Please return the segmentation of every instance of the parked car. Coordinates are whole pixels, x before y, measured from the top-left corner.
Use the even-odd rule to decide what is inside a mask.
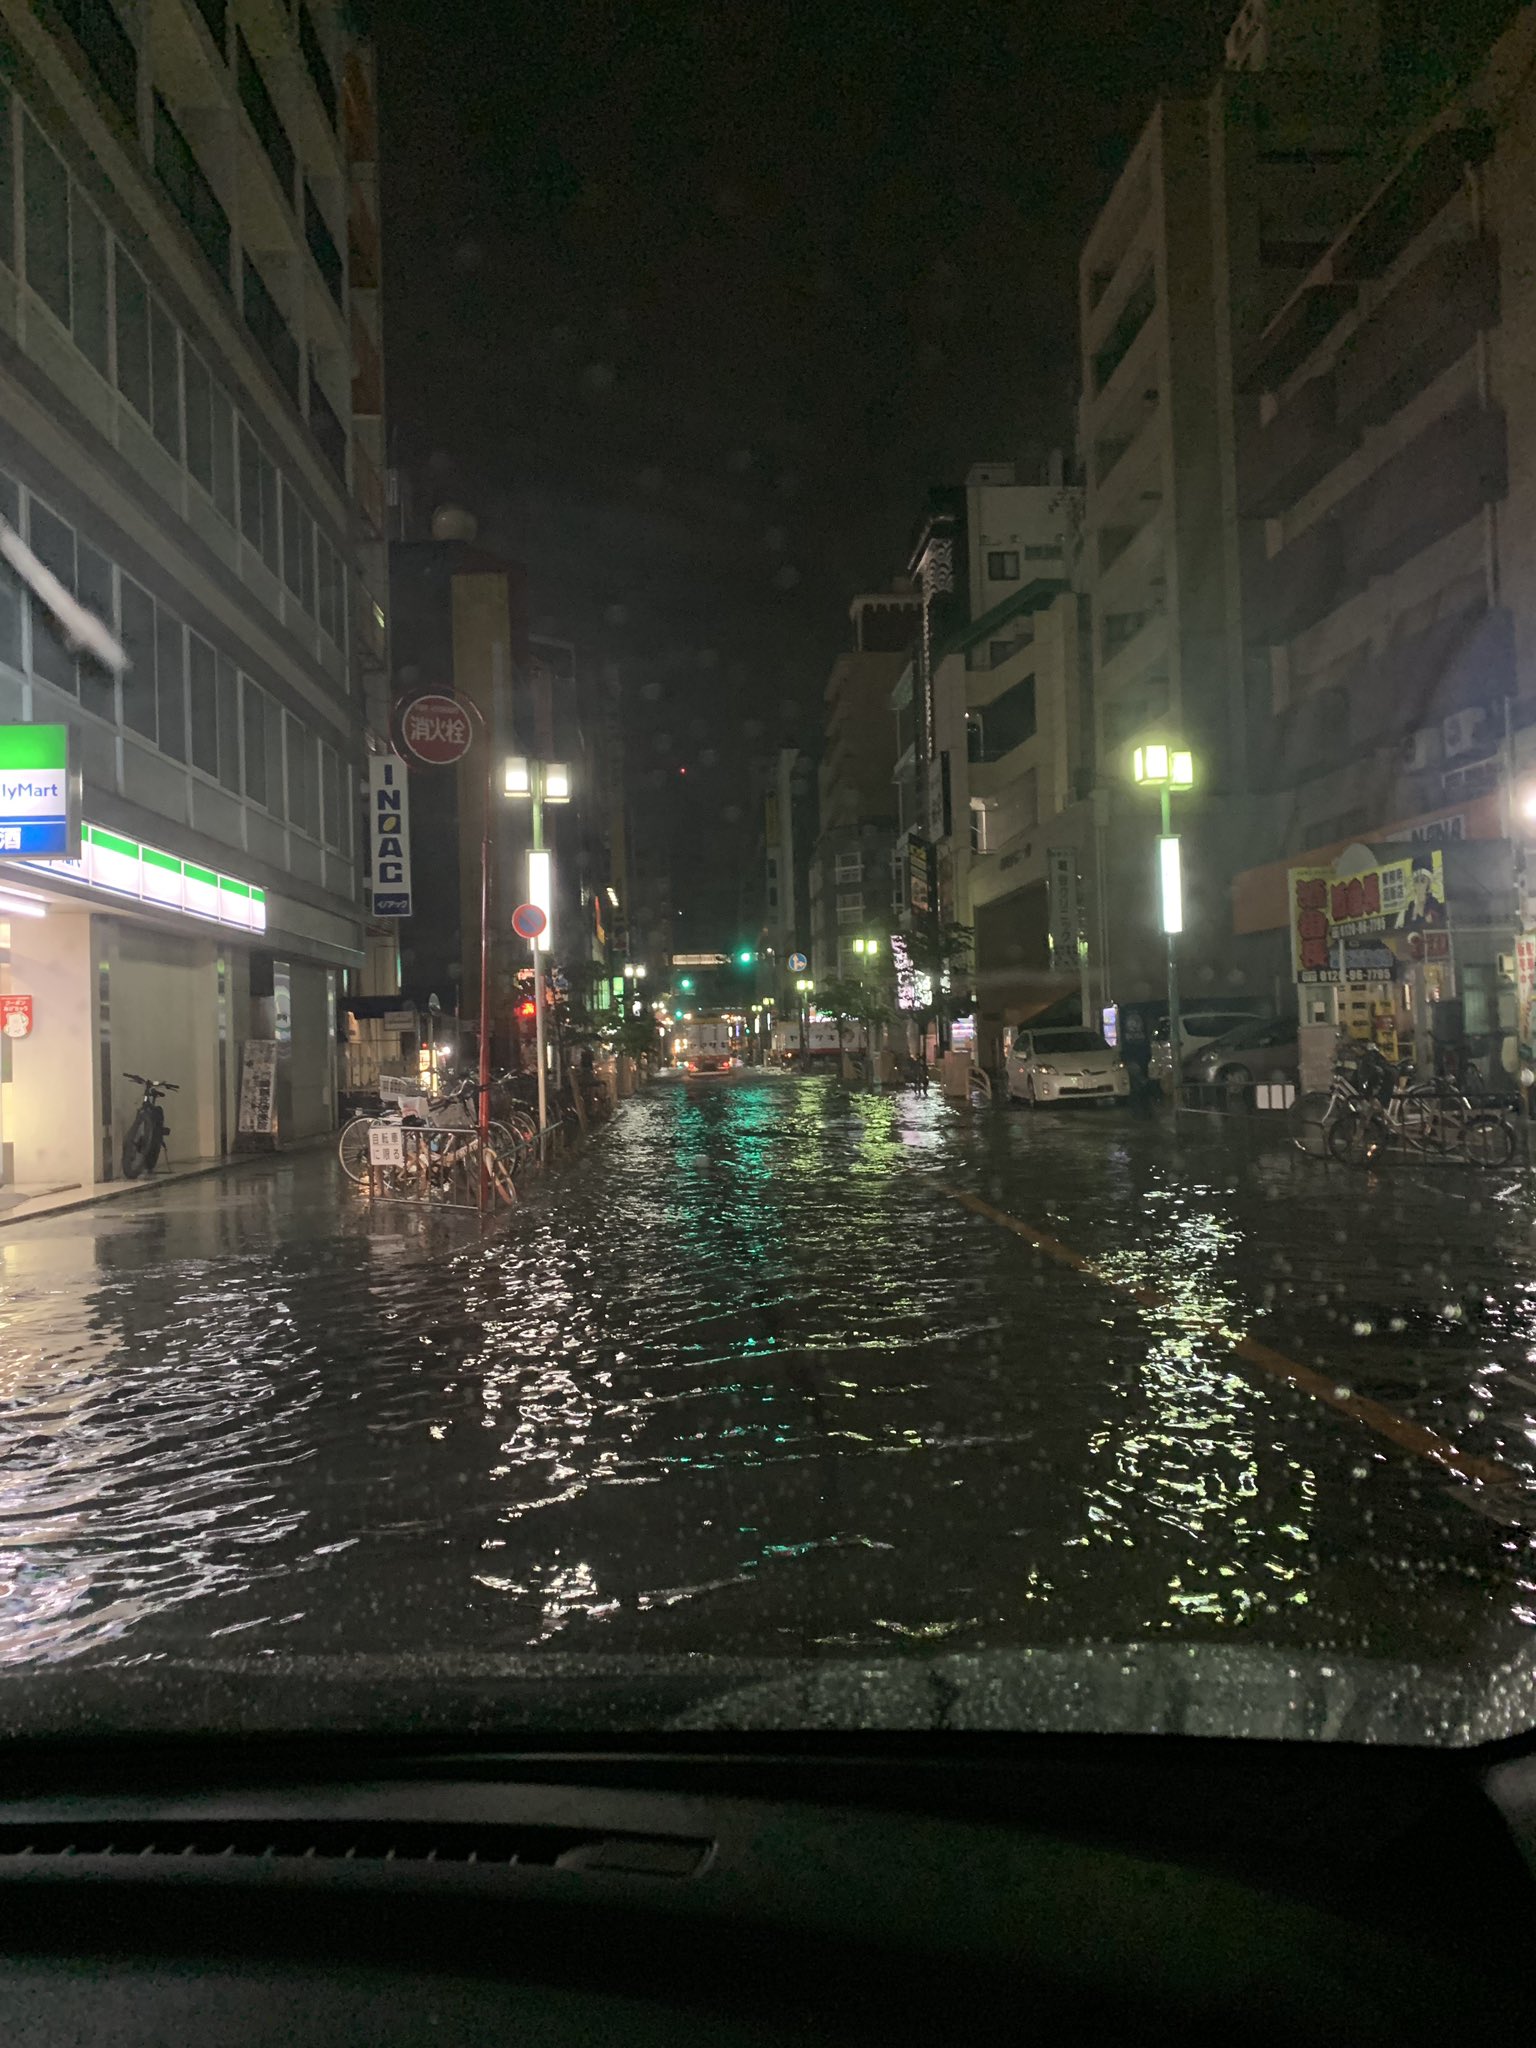
[[[1208,1044],[1256,1020],[1251,1009],[1209,1005],[1192,1008],[1181,1014],[1180,1028],[1184,1065]],[[1168,1020],[1165,1016],[1155,1029],[1148,1059],[1149,1079],[1166,1087],[1172,1075]]]
[[[1028,1102],[1031,1106],[1067,1100],[1125,1100],[1130,1094],[1130,1077],[1125,1061],[1098,1032],[1077,1027],[1057,1027],[1017,1032],[1006,1066],[1008,1096]]]
[[[1297,1081],[1299,1070],[1299,1038],[1296,1018],[1249,1019],[1222,1037],[1210,1043],[1185,1062],[1184,1073],[1187,1080],[1238,1087],[1260,1082]]]

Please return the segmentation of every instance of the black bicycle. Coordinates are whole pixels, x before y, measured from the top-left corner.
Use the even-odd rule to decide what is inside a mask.
[[[124,1077],[142,1085],[144,1092],[133,1122],[123,1141],[122,1168],[125,1177],[131,1179],[154,1173],[169,1134],[160,1099],[167,1092],[176,1092],[179,1085],[167,1081],[155,1082],[141,1075],[125,1072]]]

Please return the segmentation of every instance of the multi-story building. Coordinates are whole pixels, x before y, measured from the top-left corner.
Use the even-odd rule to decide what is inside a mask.
[[[385,637],[378,233],[371,61],[332,0],[142,0],[135,6],[0,3],[0,508],[48,570],[117,635],[130,663],[120,677],[69,646],[48,609],[0,577],[0,720],[67,727],[82,776],[80,860],[68,865],[0,864],[0,969],[10,992],[34,998],[31,1035],[6,1041],[0,1087],[5,1174],[16,1183],[90,1183],[112,1175],[137,1101],[124,1068],[174,1080],[173,1157],[216,1157],[236,1144],[242,1044],[275,1041],[276,1135],[322,1131],[334,1117],[337,984],[364,959],[356,811],[365,722],[384,729]]]
[[[921,625],[921,600],[904,584],[889,591],[861,594],[849,605],[854,646],[835,660],[826,686],[823,753],[818,772],[818,827],[807,870],[809,950],[812,974],[820,979],[853,974],[857,965],[854,939],[887,934],[900,905],[896,788],[897,726],[891,707],[891,691],[910,661],[910,650]]]
[[[975,927],[973,976],[982,1015],[983,1056],[996,1057],[1004,1021],[1016,1021],[1049,1000],[1052,972],[1044,904],[1045,842],[1036,828],[1077,798],[1088,768],[1077,607],[1069,588],[1069,568],[1081,515],[1081,491],[1068,483],[1058,455],[1041,483],[1020,484],[1012,463],[977,463],[960,491],[933,492],[911,556],[912,581],[925,593],[921,633],[891,692],[902,748],[896,771],[898,826],[904,839],[915,836],[936,854],[937,911],[943,919]]]
[[[1099,1001],[1155,998],[1163,984],[1162,946],[1154,890],[1156,813],[1130,785],[1131,746],[1142,737],[1174,737],[1196,755],[1197,792],[1179,801],[1186,884],[1184,949],[1190,988],[1264,994],[1262,962],[1233,937],[1225,892],[1245,847],[1244,794],[1252,750],[1244,716],[1234,388],[1249,349],[1370,189],[1391,151],[1392,107],[1375,66],[1374,8],[1328,0],[1248,0],[1229,44],[1229,63],[1207,95],[1160,101],[1083,246],[1078,274],[1081,357],[1080,452],[1086,478],[1082,566],[1089,597],[1100,856],[1114,880],[1087,935]]]
[[[1234,929],[1245,943],[1266,948],[1271,975],[1309,1018],[1360,1025],[1362,1005],[1381,1031],[1424,1047],[1434,1002],[1455,1000],[1470,1035],[1515,1037],[1517,932],[1530,926],[1516,892],[1536,745],[1536,259],[1536,19],[1527,10],[1474,83],[1426,126],[1268,324],[1239,368],[1239,508],[1244,546],[1247,707],[1253,838],[1234,891]],[[1432,871],[1431,848],[1441,857],[1439,923],[1394,931],[1392,903],[1360,905],[1379,928],[1338,945],[1319,927],[1315,958],[1298,943],[1295,888],[1325,877]]]

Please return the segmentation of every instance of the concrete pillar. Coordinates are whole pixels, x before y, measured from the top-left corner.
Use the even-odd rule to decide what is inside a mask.
[[[5,1136],[13,1148],[13,1173],[17,1185],[93,1185],[103,1177],[98,976],[92,917],[87,911],[51,907],[44,919],[16,918],[11,921],[11,988],[34,997],[34,1028],[28,1037],[12,1042],[11,1125]]]

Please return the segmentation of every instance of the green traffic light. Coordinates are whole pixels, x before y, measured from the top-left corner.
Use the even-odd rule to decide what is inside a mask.
[[[737,956],[739,964],[745,967],[753,964],[755,956],[750,949],[742,949]]]
[[[679,987],[682,992],[691,992],[694,987],[694,980],[690,977],[682,977],[679,982]]]

